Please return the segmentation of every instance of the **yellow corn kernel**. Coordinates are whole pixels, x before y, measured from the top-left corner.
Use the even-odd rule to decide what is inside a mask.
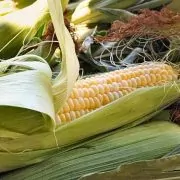
[[[73,99],[74,105],[74,110],[76,111],[81,110],[81,105],[79,101],[79,99]]]
[[[98,89],[97,85],[94,85],[90,87],[94,90],[95,94],[98,94],[99,93],[99,89]]]
[[[95,109],[96,105],[93,98],[91,96],[89,99],[90,107],[90,109]]]
[[[70,111],[70,108],[68,102],[66,102],[63,107],[63,112],[65,113]]]
[[[110,102],[114,101],[115,100],[113,94],[113,92],[108,92],[110,93],[107,93],[108,98]]]
[[[101,103],[100,99],[97,98],[99,97],[94,97],[93,99],[95,104],[95,108],[98,108],[102,106],[102,101]]]
[[[138,86],[137,82],[138,81],[134,78],[131,79],[132,85],[130,86],[136,88]]]
[[[140,76],[141,82],[141,86],[143,87],[147,85],[147,81],[144,75],[142,75]]]
[[[78,115],[77,117],[76,112],[80,112],[78,111],[74,112],[76,111],[71,111],[69,112],[71,119],[72,120],[73,120],[77,118],[78,118]],[[80,115],[79,114],[79,116],[80,116]]]
[[[89,95],[89,89],[87,88],[83,88],[84,96],[85,97],[87,97],[88,99]]]
[[[103,84],[105,93],[107,93],[111,91],[110,88],[109,84]]]
[[[95,97],[96,95],[96,94],[93,89],[94,88],[89,88],[89,97]]]
[[[102,97],[103,95],[103,105],[105,105],[111,102],[107,94],[103,94]]]
[[[120,83],[120,90],[123,89],[127,88],[128,86],[129,88],[128,83],[128,82],[124,80],[123,79]]]
[[[137,88],[141,87],[141,81],[140,77],[135,77],[136,82],[137,84]],[[131,85],[131,87],[132,87],[132,86]]]
[[[99,91],[100,94],[104,94],[105,93],[104,88],[105,87],[101,84],[99,84],[98,86],[97,84]]]
[[[84,98],[85,108],[88,109],[90,108],[90,103],[88,98]]]

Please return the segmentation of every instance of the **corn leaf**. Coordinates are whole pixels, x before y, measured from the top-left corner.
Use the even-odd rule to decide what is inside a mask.
[[[61,49],[62,53],[62,57],[63,61],[61,67],[62,67],[61,72],[57,78],[55,80],[53,86],[53,91],[55,108],[55,112],[58,112],[66,100],[71,91],[78,76],[79,70],[79,65],[75,50],[74,44],[70,35],[67,29],[64,24],[64,18],[62,12],[62,7],[60,1],[54,1],[53,4],[51,0],[48,0],[49,7],[51,14],[53,25],[54,25],[57,37],[60,44]],[[60,7],[61,11],[59,9]]]
[[[81,2],[80,2],[76,8],[71,16],[71,22],[75,24],[86,24],[90,23],[107,22],[108,19],[109,21],[109,16],[101,12],[101,8],[109,8],[124,9],[128,8],[134,5],[140,1],[138,0],[123,0],[115,1],[107,0],[103,1],[99,0],[86,0]]]
[[[61,48],[62,54],[62,62],[61,71],[55,80],[51,79],[52,73],[47,62],[38,56],[30,55],[23,56],[0,62],[0,84],[1,88],[0,99],[0,116],[1,120],[0,127],[0,172],[7,171],[39,162],[50,156],[55,152],[64,147],[69,146],[96,135],[115,129],[119,127],[132,126],[142,122],[150,118],[180,97],[179,89],[180,83],[171,83],[164,86],[145,88],[140,89],[112,103],[82,117],[66,125],[56,127],[56,114],[63,105],[71,91],[78,76],[79,64],[75,52],[74,44],[70,35],[64,24],[63,13],[61,3],[59,0],[54,1],[48,0],[49,8],[52,19]]]
[[[149,0],[151,1],[144,2],[141,4],[139,4],[135,6],[128,8],[128,10],[133,11],[138,11],[144,9],[148,9],[146,8],[151,9],[156,8],[167,5],[167,4],[171,3],[172,0]]]
[[[136,180],[134,179],[142,180],[146,179],[147,180],[157,179],[162,180],[166,180],[179,179],[180,175],[180,156],[179,154],[177,155],[171,156],[158,159],[142,161],[126,164],[123,165],[114,170],[108,172],[100,173],[96,173],[82,177],[80,180],[95,180],[93,179],[100,180],[107,180],[111,179],[116,180],[122,179],[121,180],[131,179]]]
[[[51,85],[51,79],[52,73],[48,64],[44,60],[39,57],[30,55],[26,55],[8,60],[0,63],[1,72],[0,83],[1,87],[0,94],[0,128],[9,131],[22,134],[29,134],[47,131],[51,130],[52,131],[55,127],[55,121],[51,121],[55,118],[54,111],[52,94]],[[6,134],[2,134],[3,137],[6,137]],[[28,126],[24,125],[28,123]]]
[[[24,45],[29,43],[29,42],[35,35],[39,29],[42,25],[47,23],[50,20],[48,11],[47,0],[38,0],[30,6],[27,7],[7,14],[3,16],[0,16],[0,40],[1,38],[0,45],[0,58],[3,59],[7,59],[16,56]],[[28,21],[27,19],[28,16]]]

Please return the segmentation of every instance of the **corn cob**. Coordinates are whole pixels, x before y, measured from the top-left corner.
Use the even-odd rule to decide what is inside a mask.
[[[144,64],[122,70],[118,70],[100,75],[85,79],[77,81],[73,90],[64,106],[60,111],[59,115],[61,122],[66,122],[71,121],[92,111],[114,101],[125,95],[130,93],[138,88],[162,85],[165,83],[172,81],[177,80],[178,76],[177,72],[170,66],[166,64],[162,63],[151,63],[147,64]]]

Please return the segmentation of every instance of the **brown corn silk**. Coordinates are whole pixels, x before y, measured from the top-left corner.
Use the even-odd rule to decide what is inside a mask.
[[[108,32],[107,36],[103,37],[96,37],[97,41],[117,41],[133,36],[146,36],[146,35],[155,37],[164,38],[169,38],[175,36],[180,36],[180,13],[177,13],[170,10],[166,8],[164,8],[160,11],[155,11],[146,9],[141,11],[139,15],[133,17],[130,21],[126,23],[118,20],[113,22],[112,26]]]

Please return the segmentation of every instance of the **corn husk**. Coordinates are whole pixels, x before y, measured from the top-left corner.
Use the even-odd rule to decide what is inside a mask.
[[[10,144],[15,141],[21,141],[21,145],[28,139],[25,139],[34,135],[37,135],[41,140],[45,132],[46,133],[54,134],[56,123],[56,114],[63,103],[67,99],[68,94],[77,78],[79,70],[79,66],[75,51],[74,45],[70,35],[67,30],[64,24],[61,2],[57,1],[55,2],[49,1],[50,9],[56,4],[59,9],[59,14],[54,14],[59,18],[62,23],[58,25],[59,33],[57,33],[60,38],[60,45],[63,53],[62,56],[63,60],[62,65],[63,68],[55,80],[52,80],[52,73],[50,67],[44,59],[34,55],[26,55],[13,58],[0,63],[0,82],[1,86],[0,101],[1,120],[0,125],[0,151],[0,161],[5,163],[0,164],[0,172],[5,171],[41,161],[52,153],[54,149],[46,149],[44,145],[34,144],[33,140],[28,142],[28,146],[21,147],[21,151],[18,147],[15,151],[11,149],[12,147]],[[32,151],[30,144],[37,146],[39,151]],[[55,142],[56,139],[55,135],[51,141]],[[57,143],[54,148],[57,150]],[[5,145],[1,144],[1,143],[5,142]],[[2,159],[6,158],[6,162]]]
[[[15,3],[11,1],[0,1],[0,16],[6,15],[7,14],[16,10]]]
[[[78,24],[87,24],[91,23],[108,22],[112,22],[114,19],[108,14],[103,13],[103,9],[108,8],[121,9],[125,9],[130,7],[136,4],[139,0],[133,0],[125,1],[127,0],[113,1],[107,0],[103,1],[87,0],[86,0],[79,3],[72,14],[73,15],[67,15],[70,16],[70,20],[73,24],[77,25]],[[121,12],[120,15],[118,16],[121,16],[121,14],[126,14]],[[124,10],[123,12],[125,12]]]
[[[162,157],[179,145],[180,141],[180,127],[176,125],[169,122],[163,121],[155,121],[132,128],[124,131],[120,130],[113,131],[112,133],[101,136],[84,143],[78,146],[68,148],[57,153],[53,157],[46,161],[42,163],[29,167],[21,169],[3,176],[3,179],[6,180],[18,178],[19,180],[24,179],[30,180],[43,179],[63,179],[70,180],[77,179],[83,175],[90,173],[96,172],[107,171],[114,169],[121,164],[133,162],[143,160],[150,160],[160,158]]]
[[[107,180],[111,179],[116,180],[122,179],[120,180],[133,179],[131,178],[136,179],[142,180],[147,179],[145,180],[159,179],[163,180],[172,179],[179,179],[180,175],[180,165],[179,167],[180,161],[180,154],[176,155],[161,158],[152,160],[140,161],[132,163],[125,164],[121,166],[114,170],[107,172],[95,173],[83,176],[83,177],[78,180],[95,180],[93,179],[100,180]]]
[[[1,25],[0,32],[0,40],[1,38],[0,45],[0,58],[3,59],[7,59],[16,56],[24,45],[29,43],[29,42],[35,35],[40,27],[48,22],[50,19],[48,11],[47,0],[38,0],[30,6],[24,8],[13,12],[3,16],[0,16],[0,27]]]

